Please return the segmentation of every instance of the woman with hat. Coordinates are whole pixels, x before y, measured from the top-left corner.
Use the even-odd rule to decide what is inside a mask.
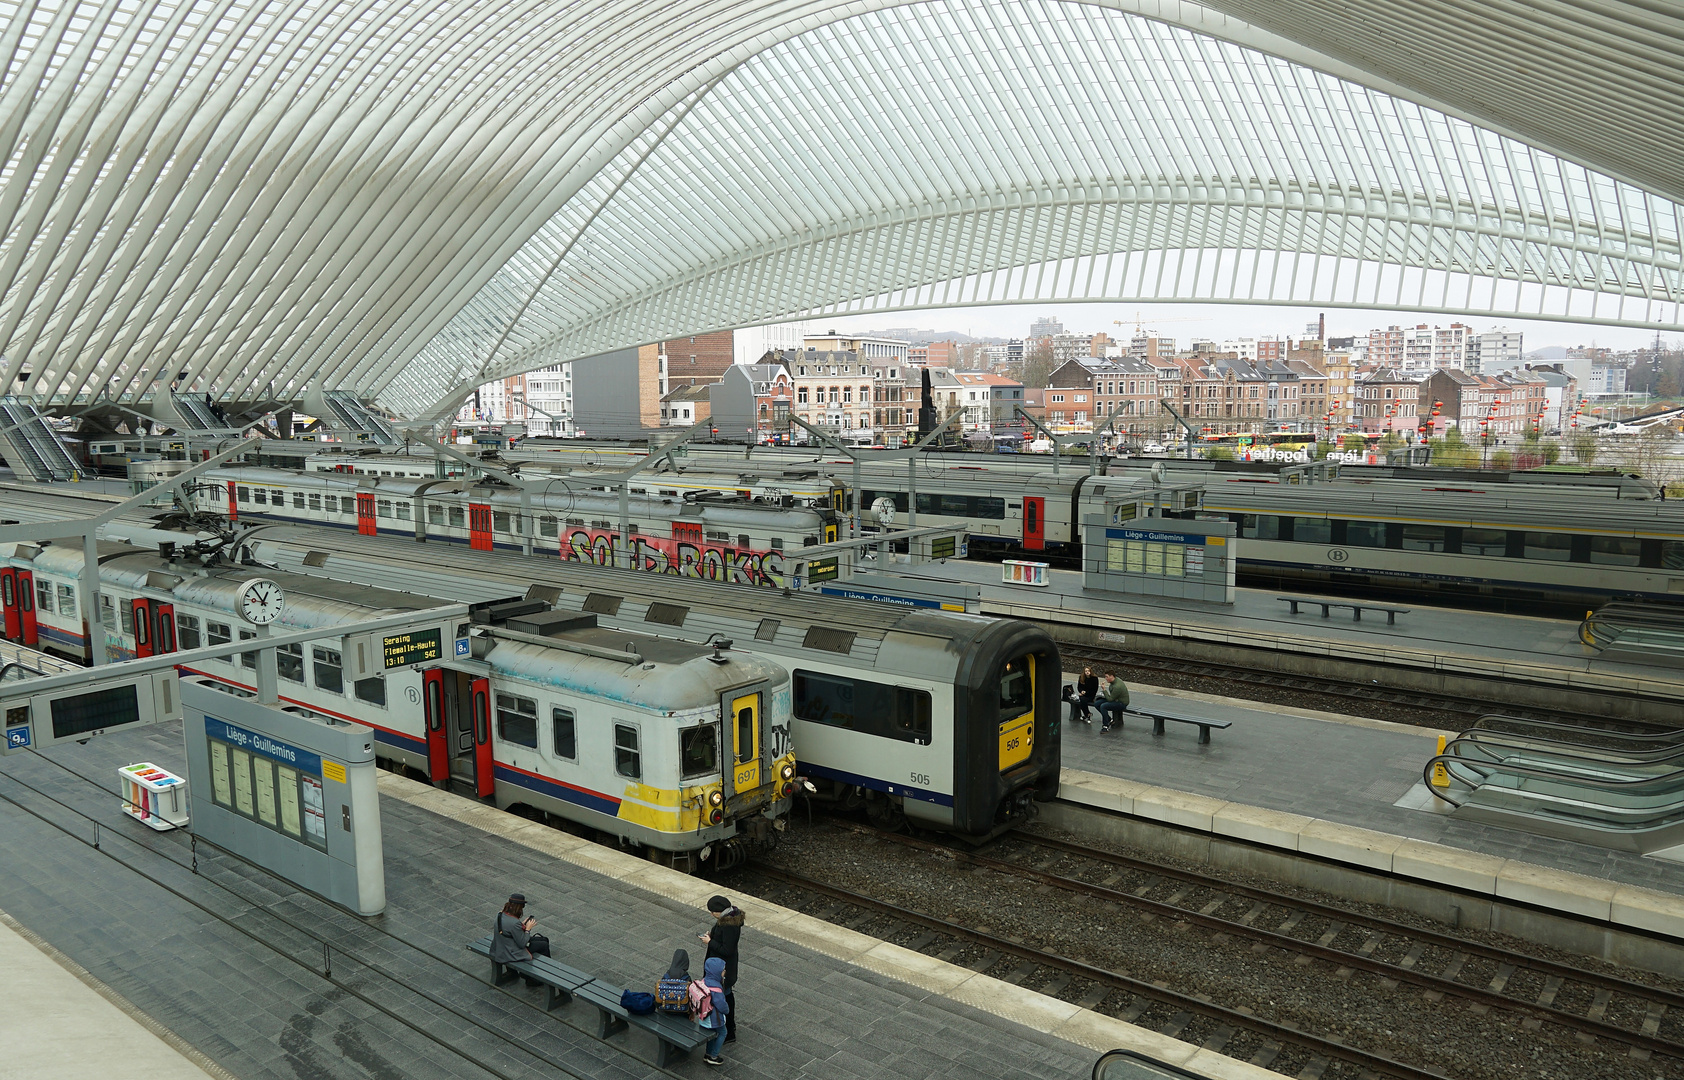
[[[699,937],[708,945],[705,957],[723,959],[725,966],[721,981],[727,1005],[726,1017],[727,1023],[725,1042],[735,1041],[737,1031],[737,1008],[734,996],[734,989],[739,967],[739,944],[745,914],[723,895],[716,895],[707,902],[707,910],[715,917],[715,927]]]
[[[517,893],[511,895],[497,916],[490,951],[490,959],[498,964],[530,960],[536,955],[551,956],[550,943],[546,936],[532,933],[536,918],[524,915],[525,898],[523,894]],[[525,978],[527,986],[541,985],[536,980]]]

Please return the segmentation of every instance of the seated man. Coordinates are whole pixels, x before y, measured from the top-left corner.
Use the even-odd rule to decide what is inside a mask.
[[[1100,713],[1102,722],[1101,733],[1109,732],[1114,724],[1121,727],[1122,721],[1117,716],[1128,709],[1130,698],[1126,685],[1111,672],[1106,672],[1101,679],[1100,692],[1096,707]]]

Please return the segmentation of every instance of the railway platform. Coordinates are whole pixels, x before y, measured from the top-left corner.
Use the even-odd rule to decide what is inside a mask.
[[[540,991],[492,985],[486,963],[466,950],[511,891],[522,891],[559,958],[627,987],[652,983],[677,948],[688,948],[698,971],[707,896],[730,887],[681,874],[634,856],[385,772],[380,779],[388,906],[382,916],[361,920],[201,844],[196,875],[184,833],[156,833],[125,818],[104,778],[125,761],[150,760],[172,769],[183,766],[179,725],[168,724],[0,761],[0,908],[125,997],[139,1011],[238,1080],[573,1077],[630,1080],[711,1072],[696,1055],[664,1072],[655,1067],[655,1040],[636,1031],[599,1042],[594,1009],[580,1002],[546,1014]],[[738,999],[743,1031],[727,1049],[727,1076],[754,1079],[890,1077],[937,1080],[995,1077],[1058,1080],[1087,1075],[1100,1051],[1123,1046],[1230,1080],[1262,1080],[1266,1071],[796,912],[743,898],[747,916]]]
[[[1191,729],[1175,725],[1161,738],[1150,735],[1150,722],[1131,720],[1122,730],[1101,735],[1098,724],[1065,724],[1062,746],[1065,769],[1060,799],[1171,825],[1212,838],[1228,838],[1407,880],[1579,915],[1605,924],[1684,943],[1684,864],[1450,818],[1422,786],[1422,771],[1443,732],[1382,721],[1320,713],[1183,691],[1130,685],[1135,707],[1161,707],[1233,722],[1202,746]]]
[[[1487,699],[1517,691],[1533,693],[1550,708],[1579,708],[1586,714],[1648,719],[1673,718],[1684,699],[1684,685],[1674,669],[1604,659],[1579,641],[1576,621],[1408,604],[1409,611],[1390,624],[1383,618],[1353,619],[1347,610],[1323,617],[1318,607],[1303,605],[1295,616],[1279,595],[1315,595],[1282,590],[1238,589],[1232,607],[1193,600],[1087,592],[1077,571],[1049,570],[1045,588],[1003,583],[997,564],[950,560],[915,574],[980,584],[982,614],[1030,619],[1048,624],[1061,641],[1130,651],[1255,664],[1260,653],[1270,653],[1269,666],[1284,673],[1303,672],[1367,681],[1376,665],[1386,667],[1391,684]]]

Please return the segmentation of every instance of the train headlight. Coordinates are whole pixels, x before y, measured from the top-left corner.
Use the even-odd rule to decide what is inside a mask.
[[[716,808],[722,806],[723,800],[722,790],[716,789],[709,794],[709,803]]]
[[[780,773],[781,779],[788,781],[792,780],[795,774],[794,766],[790,763],[785,763],[782,767]]]

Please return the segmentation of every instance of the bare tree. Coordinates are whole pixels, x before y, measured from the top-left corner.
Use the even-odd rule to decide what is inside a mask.
[[[1054,368],[1052,342],[1046,339],[1035,339],[1025,346],[1021,380],[1026,387],[1035,388],[1044,388]]]

